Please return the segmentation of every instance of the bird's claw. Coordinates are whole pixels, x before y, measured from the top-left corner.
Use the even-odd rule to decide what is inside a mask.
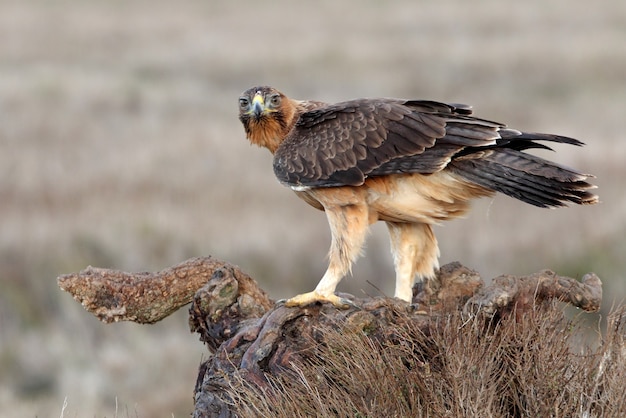
[[[345,298],[339,298],[339,300],[344,308],[344,309],[348,309],[350,307],[354,308],[358,308],[358,305],[353,301],[349,299]]]
[[[325,303],[330,303],[337,308],[342,309],[347,309],[351,307],[358,307],[355,303],[349,299],[340,297],[334,294],[326,295],[314,291],[302,294],[301,294],[288,299],[282,299],[277,301],[276,304],[281,304],[287,307],[303,307],[316,302]]]
[[[427,311],[423,309],[423,307],[418,303],[411,303],[407,306],[407,310],[410,314],[414,314],[421,315],[427,314]]]

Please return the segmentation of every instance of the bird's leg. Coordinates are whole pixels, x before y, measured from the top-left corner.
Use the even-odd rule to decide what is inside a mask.
[[[439,267],[438,262],[439,252],[437,241],[430,225],[419,223],[405,223],[387,222],[391,243],[391,248],[394,260],[396,275],[396,284],[394,296],[408,302],[412,301],[413,294],[412,290],[415,279],[422,280],[435,280],[435,270]]]
[[[340,308],[345,308],[352,304],[349,300],[341,298],[334,294],[336,287],[341,280],[351,269],[352,264],[359,255],[365,240],[368,227],[368,210],[366,204],[354,204],[346,206],[325,207],[331,231],[332,238],[329,256],[329,265],[326,272],[314,290],[310,292],[296,296],[285,301],[285,306],[304,306],[316,302],[328,302]]]

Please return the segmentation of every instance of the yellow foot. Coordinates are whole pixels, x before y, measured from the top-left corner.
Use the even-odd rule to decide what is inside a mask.
[[[280,300],[276,303],[284,303],[285,306],[290,307],[302,307],[317,302],[325,303],[326,302],[331,304],[340,309],[346,309],[357,306],[353,302],[348,299],[339,297],[335,294],[323,295],[313,291],[307,293],[301,294],[286,300]]]

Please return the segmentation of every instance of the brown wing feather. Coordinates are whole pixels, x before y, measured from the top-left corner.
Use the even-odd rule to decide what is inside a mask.
[[[280,181],[291,186],[328,187],[350,185],[361,185],[367,176],[407,172],[433,173],[445,167],[453,154],[466,147],[481,147],[495,144],[501,124],[471,117],[469,107],[463,106],[456,107],[433,101],[408,101],[392,99],[360,99],[327,106],[302,114],[292,131],[276,151],[274,159],[274,171]]]

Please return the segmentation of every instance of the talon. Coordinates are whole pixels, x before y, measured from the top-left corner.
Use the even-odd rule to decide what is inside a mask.
[[[298,295],[287,300],[283,300],[277,301],[277,304],[282,302],[287,307],[303,307],[316,302],[325,303],[330,303],[337,308],[342,309],[347,309],[351,307],[356,307],[356,305],[349,299],[339,297],[335,294],[325,295],[324,295],[314,291]]]
[[[419,303],[410,303],[407,307],[408,312],[411,314],[424,315],[428,314],[428,313],[425,309],[420,309],[421,307]]]
[[[352,300],[345,298],[339,298],[339,300],[342,305],[342,307],[338,306],[334,304],[337,307],[343,309],[348,309],[349,307],[358,308],[358,307]]]

